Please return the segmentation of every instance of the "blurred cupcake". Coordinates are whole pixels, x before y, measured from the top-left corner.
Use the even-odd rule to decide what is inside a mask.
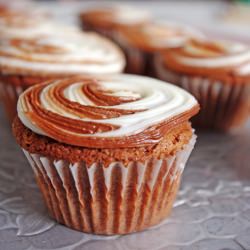
[[[36,179],[42,193],[50,214],[57,221],[71,228],[88,233],[103,234],[125,234],[145,229],[162,221],[169,214],[178,189],[183,169],[195,143],[195,137],[191,126],[188,120],[199,111],[199,107],[196,100],[188,93],[182,89],[161,81],[144,77],[129,75],[115,75],[117,76],[101,77],[97,80],[84,78],[69,78],[51,81],[31,87],[20,96],[17,107],[18,115],[13,124],[13,131],[17,141],[27,157],[34,171]]]
[[[153,76],[155,75],[153,60],[153,55],[156,53],[160,53],[168,48],[175,48],[181,46],[192,37],[201,37],[201,33],[189,27],[181,25],[168,22],[163,23],[157,22],[152,23],[128,28],[126,27],[120,28],[117,38],[118,43],[123,50],[126,56],[127,60],[127,65],[126,72],[130,73],[146,75]]]
[[[94,8],[83,11],[80,15],[80,19],[83,29],[89,31],[94,31],[101,34],[106,36],[112,39],[115,39],[117,30],[121,27],[126,27],[130,28],[134,26],[141,25],[148,22],[150,19],[150,14],[145,11],[126,6],[109,6],[111,7]]]
[[[198,100],[201,106],[201,111],[195,119],[196,125],[207,128],[212,128],[226,131],[241,125],[245,122],[249,114],[250,102],[250,48],[242,44],[232,42],[220,41],[196,40],[192,40],[182,47],[166,51],[164,54],[156,56],[154,61],[158,77],[182,87],[194,95]]]
[[[3,101],[8,115],[11,121],[16,113],[16,104],[18,96],[23,90],[32,85],[47,79],[66,76],[82,74],[87,75],[106,75],[120,72],[124,69],[125,60],[123,55],[119,48],[107,39],[95,34],[87,33],[71,34],[69,35],[46,36],[30,39],[11,39],[3,41],[0,45],[0,76],[1,98]]]
[[[58,24],[47,20],[47,14],[35,9],[31,11],[26,11],[21,8],[8,7],[0,6],[0,41],[4,39],[15,38],[19,38],[23,39],[30,38],[35,38],[40,35],[57,34],[63,34],[71,32],[73,33],[79,31],[79,29],[75,27],[70,27],[63,25]]]

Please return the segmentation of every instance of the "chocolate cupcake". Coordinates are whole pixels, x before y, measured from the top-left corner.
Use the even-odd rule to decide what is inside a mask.
[[[200,40],[192,40],[182,47],[166,51],[164,54],[156,56],[155,60],[155,67],[157,70],[157,76],[161,79],[171,82],[187,90],[197,98],[201,106],[201,112],[194,119],[196,125],[202,127],[227,131],[242,125],[247,119],[249,115],[250,99],[250,48],[242,44],[233,42]]]
[[[94,8],[81,12],[80,19],[83,29],[89,31],[94,31],[115,40],[116,34],[118,29],[122,27],[126,27],[130,28],[134,26],[141,25],[148,22],[150,19],[150,14],[145,11],[126,6],[103,6],[102,8],[98,7],[99,8]]]
[[[18,96],[23,90],[32,85],[47,79],[62,77],[81,74],[88,75],[106,75],[120,72],[124,69],[125,60],[121,51],[118,47],[108,40],[96,34],[79,32],[74,34],[57,35],[43,36],[38,38],[28,39],[12,39],[6,40],[0,44],[0,78],[1,96],[8,114],[11,122],[16,113],[16,104]]]
[[[182,25],[174,23],[168,22],[163,23],[157,22],[147,24],[138,26],[130,27],[129,28],[125,27],[120,28],[116,39],[118,43],[123,50],[125,54],[127,59],[127,63],[126,72],[131,73],[151,76],[155,76],[155,72],[153,60],[153,56],[157,53],[161,53],[166,49],[179,47],[181,46],[192,37],[202,37],[201,33],[189,27]]]
[[[189,119],[198,112],[199,107],[195,99],[188,93],[180,88],[158,80],[144,77],[129,75],[117,75],[90,79],[77,77],[51,81],[31,87],[19,97],[18,106],[18,116],[13,123],[13,132],[18,143],[22,148],[32,167],[37,181],[50,214],[57,221],[71,228],[88,233],[103,234],[124,234],[142,230],[161,222],[170,212],[178,190],[183,169],[195,142],[195,137]]]

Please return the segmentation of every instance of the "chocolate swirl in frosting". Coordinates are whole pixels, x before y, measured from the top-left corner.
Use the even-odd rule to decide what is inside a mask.
[[[176,66],[183,69],[188,68],[192,68],[194,71],[202,68],[203,70],[207,72],[216,70],[223,71],[226,73],[230,72],[239,75],[250,75],[250,48],[243,44],[233,42],[225,41],[218,41],[196,40],[191,40],[182,47],[167,51],[165,57],[165,62],[168,67]]]
[[[24,11],[23,9],[10,8],[6,7],[7,8],[0,8],[0,33],[1,39],[18,38],[31,38],[36,37],[40,35],[53,34],[55,33],[64,35],[76,32],[79,32],[79,29],[75,27],[68,27],[64,25],[63,26],[47,20],[47,18],[45,14],[35,10],[28,11]]]
[[[37,134],[44,135],[66,144],[86,147],[103,148],[130,147],[139,147],[158,143],[161,139],[173,126],[186,121],[198,112],[199,107],[194,97],[185,91],[177,87],[161,81],[144,77],[129,75],[117,75],[115,76],[103,77],[96,80],[78,77],[70,78],[62,80],[58,80],[34,86],[23,93],[20,97],[18,103],[18,115],[23,124]]]
[[[55,35],[43,36],[38,38],[28,39],[11,39],[3,42],[0,46],[0,67],[8,71],[20,71],[20,73],[59,74],[106,74],[117,73],[123,70],[125,62],[124,56],[118,47],[108,40],[94,33],[79,33],[66,36]]]
[[[162,49],[179,47],[181,46],[190,39],[194,37],[203,37],[203,35],[198,31],[188,26],[170,22],[151,22],[151,23],[138,26],[134,26],[133,28],[120,28],[120,39],[124,39],[128,42],[137,47],[147,50],[155,50]]]

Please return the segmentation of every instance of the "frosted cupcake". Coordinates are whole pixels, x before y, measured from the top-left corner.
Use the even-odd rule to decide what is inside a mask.
[[[119,48],[107,39],[95,34],[89,33],[81,33],[72,35],[70,32],[70,35],[45,36],[31,39],[12,39],[4,41],[0,45],[0,81],[1,93],[7,113],[11,121],[16,113],[16,104],[18,96],[23,90],[32,85],[51,78],[82,74],[87,75],[106,75],[120,72],[124,69],[125,60],[123,55]]]
[[[169,214],[179,186],[183,169],[195,142],[195,137],[189,119],[198,112],[199,107],[195,98],[185,91],[173,85],[150,78],[130,75],[117,75],[98,78],[97,80],[77,77],[51,81],[31,87],[19,97],[18,106],[18,115],[13,124],[13,131],[17,141],[27,157],[34,171],[39,186],[50,214],[57,221],[71,228],[88,233],[103,234],[125,234],[145,229],[162,221]]]
[[[138,26],[130,27],[129,28],[125,27],[119,29],[119,33],[117,37],[117,41],[120,46],[123,50],[127,58],[127,65],[126,72],[130,73],[146,75],[153,76],[155,75],[153,60],[153,56],[157,53],[162,53],[165,49],[172,48],[180,47],[192,37],[202,37],[201,33],[189,27],[182,25],[169,22],[162,23],[160,22],[155,22],[147,24]]]
[[[169,50],[163,55],[158,55],[155,60],[155,66],[159,78],[176,84],[184,88],[194,95],[198,100],[201,106],[201,111],[195,121],[197,125],[202,127],[218,129],[226,131],[242,125],[247,119],[249,113],[250,101],[250,48],[244,45],[238,43],[221,41],[194,40],[189,42],[184,47]]]
[[[22,39],[29,38],[35,38],[40,35],[57,34],[63,34],[71,32],[73,33],[79,31],[77,27],[68,27],[64,25],[63,26],[53,22],[46,20],[48,19],[45,13],[33,10],[31,11],[26,11],[22,8],[6,7],[0,7],[0,34],[1,40],[5,39],[14,38],[18,38]]]
[[[82,24],[83,29],[89,31],[94,31],[110,38],[116,40],[117,30],[122,27],[126,27],[130,28],[134,26],[141,25],[147,23],[150,19],[150,14],[145,11],[126,6],[108,6],[100,8],[94,8],[83,11],[80,15],[80,20]]]

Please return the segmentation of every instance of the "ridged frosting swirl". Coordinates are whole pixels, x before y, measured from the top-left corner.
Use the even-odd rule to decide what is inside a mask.
[[[199,107],[194,97],[185,91],[175,86],[155,79],[133,75],[122,74],[113,76],[101,77],[98,79],[90,79],[79,77],[69,78],[61,80],[57,80],[34,86],[25,91],[20,97],[17,105],[18,115],[23,124],[34,132],[54,139],[60,142],[72,145],[97,148],[138,147],[157,144],[165,134],[175,126],[186,121],[198,112]]]
[[[68,36],[54,35],[43,36],[30,39],[11,39],[4,41],[0,44],[0,67],[7,72],[18,71],[18,73],[61,74],[59,75],[66,74],[106,74],[117,73],[123,70],[125,59],[120,49],[114,44],[105,38],[93,33],[87,33],[79,32]]]
[[[152,22],[150,23],[130,28],[124,28],[120,30],[120,34],[121,38],[126,40],[130,43],[138,47],[151,50],[163,49],[168,48],[173,48],[182,46],[186,41],[194,37],[203,37],[203,35],[198,31],[188,26],[176,23],[170,22]]]
[[[234,42],[224,41],[195,40],[191,40],[182,47],[167,51],[165,57],[165,61],[168,66],[175,64],[181,68],[191,68],[195,70],[202,69],[207,72],[211,71],[218,70],[226,72],[231,72],[238,75],[250,75],[250,47],[243,44]]]

